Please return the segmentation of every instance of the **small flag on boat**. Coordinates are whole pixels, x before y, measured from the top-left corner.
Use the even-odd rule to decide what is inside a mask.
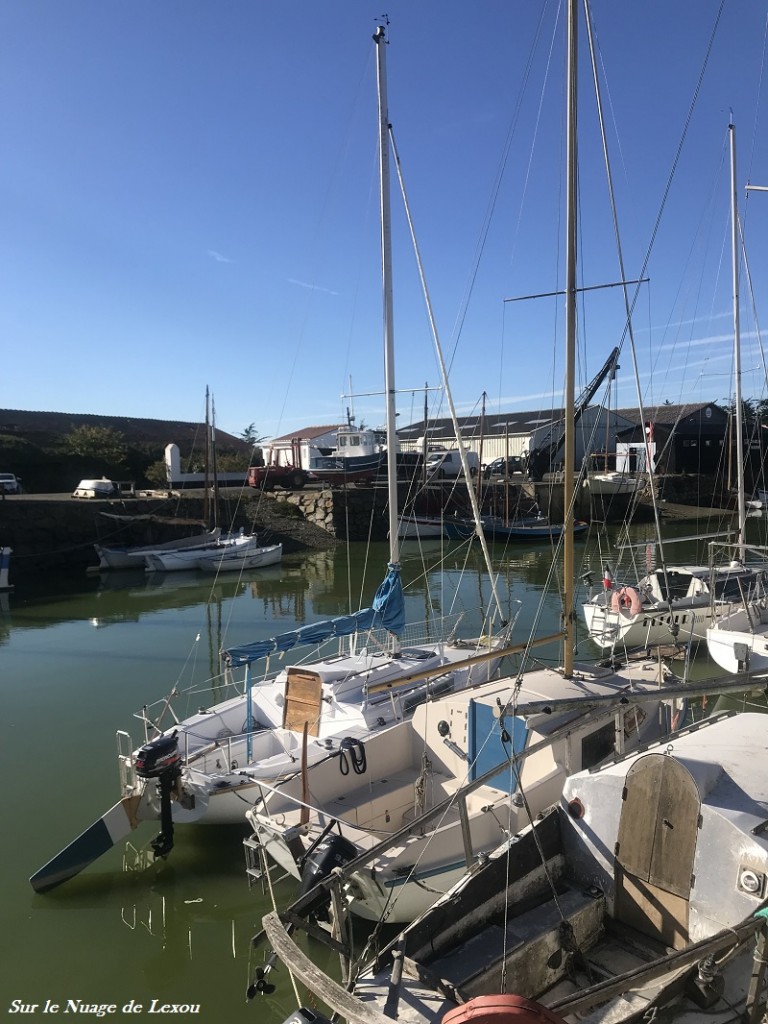
[[[613,575],[607,563],[604,569],[603,584],[604,590],[608,591],[613,588]]]

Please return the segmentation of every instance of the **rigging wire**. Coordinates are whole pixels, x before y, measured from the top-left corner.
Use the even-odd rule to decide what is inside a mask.
[[[393,155],[414,253],[417,263],[419,275],[436,353],[439,363],[443,388],[448,401],[453,425],[473,513],[477,528],[477,533],[483,552],[487,566],[497,613],[502,617],[503,611],[497,588],[498,575],[493,568],[483,529],[480,524],[481,516],[462,444],[461,432],[448,383],[448,374],[440,343],[430,297],[425,277],[404,182],[401,164],[391,123],[389,129]]]

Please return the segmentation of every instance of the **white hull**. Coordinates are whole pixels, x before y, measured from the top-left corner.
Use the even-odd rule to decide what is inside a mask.
[[[444,524],[441,518],[413,516],[409,517],[401,517],[398,522],[398,536],[400,540],[427,539],[438,539],[445,536]]]
[[[174,571],[187,571],[197,569],[203,560],[213,562],[236,553],[242,556],[252,553],[260,547],[257,536],[234,536],[203,548],[192,548],[167,552],[158,551],[146,554],[144,561],[146,570],[163,572]]]
[[[356,972],[353,996],[306,959],[289,935],[297,919],[270,914],[263,920],[271,946],[322,1003],[354,1024],[395,1019],[403,1024],[432,1024],[452,1011],[456,1020],[490,1019],[492,1006],[499,1020],[543,1020],[542,1004],[564,1021],[627,1022],[642,1019],[680,1022],[762,1020],[765,1008],[764,949],[768,846],[764,835],[766,759],[764,715],[742,715],[706,723],[668,744],[664,741],[593,772],[577,772],[566,781],[561,801],[463,875],[461,882]],[[502,991],[540,1002],[502,1015]],[[667,837],[662,855],[637,823],[638,816],[657,838],[675,829],[674,855]],[[409,966],[400,971],[404,952]]]
[[[206,558],[198,559],[196,567],[202,571],[216,573],[234,571],[243,571],[260,568],[279,563],[282,559],[282,544],[262,547],[244,554],[237,552],[228,553],[215,559]]]
[[[413,718],[367,738],[357,776],[349,770],[343,774],[344,752],[317,761],[305,772],[264,793],[246,816],[254,831],[250,848],[259,846],[285,871],[301,880],[304,863],[295,853],[316,841],[332,821],[332,834],[348,840],[361,855],[407,827],[416,817],[452,798],[467,779],[467,762],[476,763],[477,776],[505,759],[504,746],[499,741],[498,707],[509,707],[515,680],[492,681],[466,695],[445,697],[417,709]],[[507,768],[466,797],[467,819],[463,822],[455,801],[425,827],[415,829],[350,877],[348,896],[351,912],[369,921],[408,922],[423,912],[466,872],[467,840],[475,856],[494,847],[501,826],[514,833],[529,821],[522,801],[509,798],[517,789],[517,776]],[[515,753],[540,743],[545,748],[522,762],[520,786],[534,815],[559,799],[568,772],[588,767],[613,750],[596,744],[597,736],[615,732],[616,707],[581,722],[581,711],[516,715],[510,708],[504,727],[512,734]],[[658,666],[650,663],[619,673],[579,665],[579,682],[565,680],[560,672],[548,669],[528,674],[516,699],[520,707],[528,700],[567,699],[578,702],[625,692],[630,685],[650,695],[640,709],[632,703],[623,711],[622,747],[628,750],[669,730],[670,712],[660,706]],[[307,792],[311,803],[307,822],[302,821]]]
[[[217,528],[208,533],[158,544],[134,547],[114,547],[95,545],[95,549],[99,557],[98,570],[121,569],[144,569],[146,556],[155,554],[160,555],[179,550],[196,549],[203,549],[216,542],[220,539],[221,531]]]
[[[642,491],[647,483],[647,478],[643,476],[635,476],[618,472],[590,473],[585,482],[585,485],[593,496],[630,496]]]
[[[743,606],[720,620],[707,630],[706,637],[709,654],[716,664],[731,674],[756,673],[768,672],[768,608],[765,601],[749,604],[749,614]]]
[[[241,823],[248,803],[256,799],[258,782],[274,783],[296,773],[300,764],[302,735],[299,730],[285,727],[286,693],[292,685],[301,687],[308,676],[319,685],[317,717],[310,731],[306,758],[310,766],[338,752],[342,738],[353,736],[367,742],[372,736],[412,715],[416,707],[432,693],[459,691],[493,678],[501,658],[492,657],[471,666],[460,665],[476,653],[490,653],[505,641],[502,636],[478,649],[468,643],[440,643],[403,650],[398,657],[385,652],[348,654],[285,669],[271,680],[260,682],[252,690],[250,710],[245,696],[239,695],[181,721],[167,732],[177,732],[183,765],[180,790],[186,799],[173,801],[173,820],[178,823],[224,824]],[[138,796],[152,807],[148,817],[159,816],[155,782],[147,783],[136,775],[134,766],[138,748],[126,744],[119,757],[123,796]],[[445,666],[444,675],[403,683],[404,677]],[[370,693],[375,686],[382,686],[381,693]]]
[[[607,649],[617,646],[636,647],[647,647],[668,644],[675,639],[681,643],[698,643],[705,638],[707,629],[713,622],[709,600],[705,598],[705,602],[696,607],[655,609],[651,612],[642,612],[636,615],[621,611],[616,612],[602,605],[588,603],[583,606],[584,616],[590,638],[602,648]]]
[[[745,566],[738,561],[712,568],[705,566],[668,566],[666,570],[657,569],[643,577],[634,587],[614,583],[612,589],[597,591],[581,606],[590,638],[603,649],[622,647],[645,647],[674,643],[698,643],[706,638],[706,629],[716,621],[736,610],[747,596],[761,586],[766,570],[766,562]]]

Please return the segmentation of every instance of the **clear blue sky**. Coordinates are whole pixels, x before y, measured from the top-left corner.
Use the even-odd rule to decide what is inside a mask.
[[[563,299],[504,304],[505,297],[556,290],[563,282],[563,11],[545,0],[394,0],[390,3],[138,0],[1,0],[0,13],[0,322],[3,331],[0,407],[195,420],[203,415],[205,386],[212,388],[220,428],[238,434],[252,422],[264,436],[344,419],[346,406],[372,426],[383,420],[383,376],[376,170],[375,23],[386,8],[389,18],[389,106],[442,343],[451,364],[451,391],[460,412],[478,411],[483,390],[491,412],[548,406],[561,398]],[[722,399],[732,392],[727,126],[731,109],[738,132],[739,181],[768,185],[768,113],[763,82],[766,0],[726,0],[652,252],[634,320],[644,402]],[[641,270],[721,5],[719,0],[593,0],[626,274],[633,279]],[[437,385],[438,373],[398,195],[394,195],[395,335],[400,424],[422,417],[424,384]],[[619,280],[582,21],[580,284],[593,285]],[[622,296],[617,290],[589,293],[581,308],[579,385],[592,378],[623,331]],[[768,194],[739,192],[758,307],[766,305]],[[748,289],[743,282],[744,392],[760,399],[766,390]],[[622,358],[618,405],[635,404],[634,378],[628,350]]]

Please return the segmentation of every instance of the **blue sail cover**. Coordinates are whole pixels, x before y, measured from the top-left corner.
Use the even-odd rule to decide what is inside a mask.
[[[302,645],[316,645],[328,640],[375,628],[386,628],[389,632],[398,635],[403,631],[405,623],[404,596],[399,566],[389,563],[387,575],[379,587],[370,608],[363,609],[353,614],[340,616],[307,625],[272,638],[230,648],[224,651],[227,663],[232,666],[242,666],[277,652],[281,653]]]

